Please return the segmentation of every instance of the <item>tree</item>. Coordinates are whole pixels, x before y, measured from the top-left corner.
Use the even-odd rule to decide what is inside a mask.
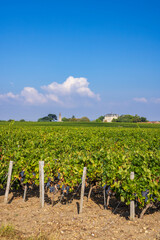
[[[83,117],[77,120],[80,122],[90,122],[89,118],[87,117]]]
[[[42,118],[40,118],[39,117],[38,122],[49,122],[56,121],[57,120],[57,116],[54,114],[47,114],[49,115]]]
[[[133,118],[133,122],[140,122],[141,120],[141,118],[136,114]]]
[[[147,119],[145,117],[141,117],[141,122],[147,122]]]
[[[25,122],[25,120],[23,119],[21,119],[20,122]]]
[[[44,118],[40,118],[39,117],[38,122],[49,122],[49,118],[47,117],[42,117]]]
[[[69,121],[69,119],[65,117],[64,118],[63,116],[62,121],[65,122]]]
[[[118,119],[113,119],[112,122],[133,122],[131,123],[135,122],[133,123],[142,122],[146,122],[147,120],[145,117],[141,117],[136,114],[135,116],[129,115],[122,115],[117,118]]]
[[[100,116],[100,117],[96,119],[96,122],[103,122],[104,116]]]
[[[77,118],[73,115],[70,119],[69,117],[69,121],[74,122],[78,121],[77,120]]]
[[[48,114],[48,117],[50,121],[56,121],[57,120],[57,116],[54,114]]]

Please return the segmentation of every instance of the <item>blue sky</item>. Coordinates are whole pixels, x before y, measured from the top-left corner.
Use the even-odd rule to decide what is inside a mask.
[[[35,120],[51,113],[57,114],[61,112],[63,116],[69,117],[73,115],[77,117],[88,116],[91,120],[108,113],[128,114],[144,116],[151,120],[160,120],[160,13],[160,1],[134,0],[100,0],[85,1],[73,0],[49,1],[33,0],[22,1],[0,0],[0,120],[17,119]]]

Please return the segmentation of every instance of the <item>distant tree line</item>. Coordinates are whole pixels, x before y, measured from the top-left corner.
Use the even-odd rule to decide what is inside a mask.
[[[14,119],[9,119],[8,122],[16,121],[15,120]],[[20,122],[25,122],[25,120],[23,119],[19,120],[20,121],[16,120],[17,121]],[[6,122],[8,120],[0,120],[1,121]]]
[[[112,122],[127,122],[131,123],[144,122],[148,122],[147,118],[145,117],[141,117],[136,114],[135,116],[131,115],[127,114],[129,115],[122,115],[117,118],[118,119],[113,119]],[[91,121],[88,117],[85,116],[80,118],[76,118],[74,115],[70,118],[63,117],[62,120],[64,122],[91,122],[102,123],[104,119],[105,116],[101,116],[96,119]],[[55,114],[48,114],[48,115],[38,119],[37,121],[40,122],[53,122],[57,121],[57,115]],[[24,118],[18,121],[21,122],[25,122]],[[14,121],[13,119],[9,119],[8,122],[10,122]],[[6,121],[4,120],[0,120],[1,121]]]
[[[64,122],[90,122],[89,118],[87,117],[76,118],[74,115],[70,118],[63,117],[62,120]]]
[[[141,117],[136,114],[135,116],[131,115],[122,115],[117,118],[118,119],[113,119],[112,122],[128,122],[132,123],[143,122],[148,122],[148,121],[145,117]],[[99,123],[103,122],[103,120],[105,116],[100,116],[100,117],[93,121],[94,122],[98,122],[96,123],[100,122]]]
[[[89,118],[87,117],[76,118],[74,115],[70,118],[63,117],[62,120],[64,122],[90,122]],[[56,114],[47,114],[49,115],[42,118],[40,118],[39,117],[38,122],[50,122],[57,121],[57,117]]]
[[[142,122],[148,122],[148,121],[145,117],[141,117],[136,114],[135,116],[129,115],[122,115],[117,118],[118,119],[113,119],[112,122],[129,122],[133,123]]]

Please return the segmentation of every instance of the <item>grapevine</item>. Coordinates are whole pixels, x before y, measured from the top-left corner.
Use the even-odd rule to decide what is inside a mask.
[[[61,189],[63,195],[74,191],[80,184],[83,171],[83,167],[87,167],[87,181],[89,185],[93,185],[97,184],[102,187],[106,185],[107,196],[114,192],[116,197],[127,204],[132,200],[137,201],[139,207],[143,208],[148,204],[160,201],[160,129],[136,128],[122,128],[74,127],[61,126],[57,127],[51,126],[36,126],[31,128],[27,125],[18,127],[13,125],[9,125],[1,126],[0,139],[0,156],[1,160],[0,175],[0,187],[3,188],[6,182],[6,177],[10,160],[14,161],[12,177],[12,182],[19,178],[20,183],[39,185],[39,161],[45,161],[44,167],[46,188],[52,193],[56,193],[57,189]],[[131,172],[135,172],[135,179],[131,182],[130,177]]]

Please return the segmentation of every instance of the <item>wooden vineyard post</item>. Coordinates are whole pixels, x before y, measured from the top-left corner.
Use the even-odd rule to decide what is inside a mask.
[[[135,217],[135,202],[132,200],[130,203],[130,220],[133,221]],[[131,172],[130,175],[130,180],[133,180],[134,178],[134,172]]]
[[[8,201],[8,197],[10,188],[10,184],[12,171],[13,165],[13,161],[10,161],[8,173],[7,184],[7,185],[5,193],[4,203],[6,204]]]
[[[24,190],[23,200],[25,203],[26,199],[27,189],[27,185],[26,183]]]
[[[105,187],[103,191],[104,199],[104,209],[107,209],[106,202],[106,189]]]
[[[43,209],[44,205],[44,161],[39,161],[39,184],[40,198],[40,205]]]
[[[86,171],[86,169],[88,168],[84,167],[83,172],[82,182],[81,191],[80,207],[80,209],[79,213],[82,213],[83,203],[84,193],[85,189],[85,185]]]
[[[42,193],[41,189],[42,191],[41,186],[41,161],[39,161],[39,192],[40,200],[40,204],[41,206]]]

